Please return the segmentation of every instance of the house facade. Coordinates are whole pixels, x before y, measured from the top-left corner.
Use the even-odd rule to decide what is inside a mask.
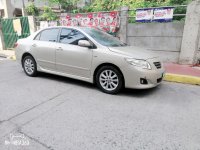
[[[4,18],[11,17],[17,17],[22,16],[22,10],[23,6],[27,7],[29,3],[32,2],[38,7],[41,7],[45,5],[49,5],[47,0],[0,0],[0,17],[6,17]]]
[[[40,8],[46,5],[47,6],[49,6],[48,0],[0,0],[0,16],[1,18],[16,17],[22,16],[22,10],[23,6],[26,7],[30,4],[29,3],[33,2],[35,5],[35,6]],[[81,8],[91,3],[93,1],[91,0],[79,0],[77,3],[77,7],[80,8]],[[58,6],[52,6],[58,8],[60,7]]]

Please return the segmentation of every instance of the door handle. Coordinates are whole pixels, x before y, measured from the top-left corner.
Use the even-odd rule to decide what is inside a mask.
[[[64,50],[60,47],[55,50],[59,51],[63,51]]]
[[[37,47],[37,45],[35,44],[33,44],[32,47]]]

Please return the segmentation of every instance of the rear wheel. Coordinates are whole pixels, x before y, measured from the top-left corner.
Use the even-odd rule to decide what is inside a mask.
[[[37,68],[36,63],[33,57],[31,56],[26,56],[23,60],[23,68],[26,74],[29,76],[33,77],[37,75]]]
[[[123,77],[121,73],[115,67],[111,66],[105,66],[101,67],[98,71],[96,75],[96,82],[98,87],[104,92],[110,94],[115,94],[119,92],[122,88],[123,84]]]

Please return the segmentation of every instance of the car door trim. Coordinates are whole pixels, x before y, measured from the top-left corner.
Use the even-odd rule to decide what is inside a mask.
[[[90,69],[80,67],[69,65],[64,64],[60,63],[56,63],[59,65],[66,66],[70,68],[80,69],[83,70],[90,71]]]
[[[42,60],[38,59],[37,58],[37,62],[43,62],[48,63],[55,64],[55,62]]]

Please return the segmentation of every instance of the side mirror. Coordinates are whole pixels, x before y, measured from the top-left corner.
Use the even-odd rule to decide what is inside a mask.
[[[78,43],[79,46],[84,47],[91,47],[91,45],[89,41],[85,40],[79,40]]]

